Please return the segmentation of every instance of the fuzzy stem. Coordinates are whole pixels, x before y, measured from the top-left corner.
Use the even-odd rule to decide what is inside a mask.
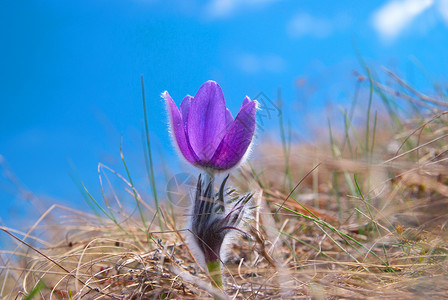
[[[207,266],[209,273],[213,280],[212,285],[218,288],[222,289],[223,283],[222,284],[221,265],[219,258],[218,260],[212,261],[207,262]]]
[[[214,182],[215,176],[214,172],[210,170],[211,171],[206,171],[205,182],[205,187],[207,187],[210,182],[212,184],[211,189],[212,187],[212,195],[213,197],[215,192],[214,189]]]

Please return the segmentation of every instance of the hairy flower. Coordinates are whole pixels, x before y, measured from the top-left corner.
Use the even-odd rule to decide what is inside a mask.
[[[166,90],[162,95],[166,101],[170,118],[171,129],[175,143],[185,159],[195,166],[211,171],[222,171],[230,169],[237,165],[245,155],[253,139],[256,123],[257,101],[252,101],[246,96],[235,119],[226,107],[224,96],[219,85],[213,81],[207,81],[200,88],[194,97],[188,95],[183,100],[179,109]]]
[[[229,175],[224,179],[217,194],[213,190],[213,180],[212,178],[205,188],[201,177],[199,175],[193,208],[193,214],[190,226],[195,242],[204,256],[206,263],[212,262],[220,260],[221,247],[225,237],[231,230],[239,230],[238,226],[244,215],[244,210],[245,206],[252,196],[252,194],[248,194],[238,198],[232,206],[226,212],[225,203],[225,185]]]

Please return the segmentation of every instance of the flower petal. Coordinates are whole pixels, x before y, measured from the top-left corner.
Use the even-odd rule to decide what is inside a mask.
[[[173,138],[176,142],[178,148],[186,160],[193,164],[198,162],[196,156],[192,150],[187,139],[184,124],[180,112],[173,100],[167,91],[161,94],[166,101],[167,108],[170,116],[170,122]]]
[[[250,98],[247,96],[246,96],[243,101],[242,106],[241,104],[240,110],[246,105],[251,102]]]
[[[256,119],[257,101],[251,101],[242,108],[231,125],[214,155],[211,161],[213,168],[221,170],[231,169],[238,164],[245,154],[253,138],[256,125]]]
[[[230,125],[231,125],[234,120],[232,115],[230,111],[228,111],[230,110],[226,108],[226,128],[228,129]]]
[[[212,157],[226,132],[226,107],[223,93],[219,85],[213,81],[206,81],[200,88],[191,102],[190,109],[188,115],[187,128],[187,132],[190,143],[193,150],[196,154],[198,158],[204,162],[208,162]]]
[[[187,127],[186,126],[188,120],[188,116],[190,108],[191,103],[194,98],[192,96],[188,95],[183,99],[183,100],[180,106],[180,111],[182,115],[183,122],[186,130]]]

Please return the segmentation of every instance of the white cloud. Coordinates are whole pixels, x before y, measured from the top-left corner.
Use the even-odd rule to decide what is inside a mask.
[[[447,26],[448,24],[448,0],[439,0],[439,4],[438,8],[441,15],[443,19]]]
[[[418,16],[433,5],[433,0],[394,0],[388,2],[373,13],[372,19],[374,28],[381,37],[386,41],[391,41],[398,37],[411,23]]]
[[[352,17],[349,15],[344,13],[340,13],[330,18],[324,18],[313,16],[309,14],[305,13],[301,13],[292,18],[292,19],[287,26],[287,31],[290,36],[297,38],[308,36],[316,38],[326,38],[337,32],[340,32],[349,27],[352,23]]]
[[[303,13],[294,17],[290,22],[287,29],[289,34],[294,37],[313,36],[311,37],[323,38],[327,37],[332,34],[333,28],[331,20],[320,18],[314,17],[308,14]]]
[[[283,71],[285,66],[284,60],[280,56],[271,54],[269,55],[262,55],[246,54],[238,56],[236,62],[239,69],[245,73],[254,74],[263,72],[276,73]]]
[[[279,56],[275,55],[270,55],[263,57],[264,63],[263,65],[264,69],[268,71],[277,73],[283,71],[285,66],[284,60]]]
[[[270,3],[279,1],[281,0],[211,0],[208,4],[206,8],[206,12],[207,18],[214,19],[227,17],[231,15],[236,11],[244,8],[259,7],[266,5]]]

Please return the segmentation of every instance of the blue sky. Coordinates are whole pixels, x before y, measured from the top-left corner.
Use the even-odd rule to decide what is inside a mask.
[[[448,32],[448,1],[412,0],[372,1],[224,0],[195,1],[167,0],[88,0],[42,0],[38,1],[3,1],[0,5],[0,23],[2,42],[0,49],[0,150],[2,165],[0,183],[0,218],[10,220],[29,211],[32,206],[21,196],[16,184],[11,184],[5,166],[31,191],[46,203],[59,202],[84,208],[83,199],[69,175],[74,164],[78,175],[95,196],[100,197],[96,164],[102,162],[123,173],[119,153],[121,133],[124,140],[123,147],[137,186],[144,194],[149,193],[145,172],[141,138],[143,114],[141,100],[140,74],[145,77],[151,135],[157,170],[161,174],[161,154],[174,169],[182,165],[169,143],[164,105],[160,93],[167,89],[178,104],[186,94],[194,94],[202,83],[212,78],[222,86],[230,110],[235,114],[245,95],[254,96],[262,91],[269,97],[275,98],[278,86],[282,88],[283,96],[289,107],[288,116],[298,128],[305,131],[319,114],[328,103],[347,103],[354,86],[353,70],[360,70],[353,44],[354,40],[363,56],[373,67],[387,66],[423,89],[429,88],[432,79],[446,84]],[[314,92],[310,96],[298,87],[297,82],[304,79]],[[427,79],[419,66],[420,63],[432,78]]]

